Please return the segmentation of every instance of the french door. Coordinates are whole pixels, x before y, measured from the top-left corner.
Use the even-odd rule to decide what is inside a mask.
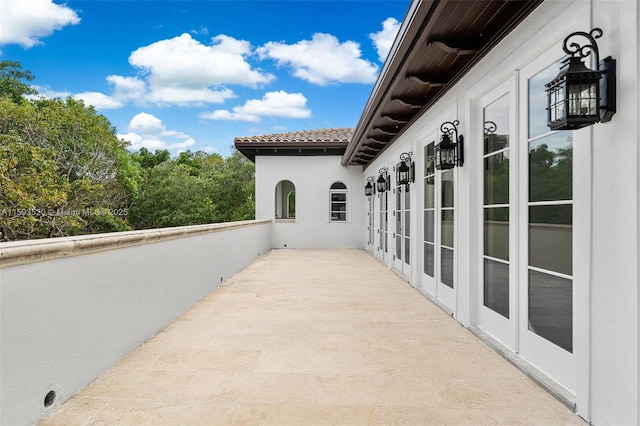
[[[482,234],[479,264],[477,325],[571,391],[575,390],[575,364],[573,354],[573,277],[572,272],[573,234],[572,230],[573,200],[572,183],[573,131],[550,131],[547,125],[546,100],[544,84],[557,75],[562,64],[557,52],[551,51],[521,69],[518,74],[483,97],[478,105],[483,124],[482,162],[481,199],[478,227]]]
[[[374,252],[375,238],[375,195],[371,195],[367,197],[368,210],[367,211],[367,250],[373,253]]]
[[[394,190],[395,200],[395,208],[394,212],[395,224],[394,237],[395,247],[394,268],[400,272],[406,277],[411,278],[411,259],[410,246],[411,248],[410,227],[410,200],[411,196],[410,191],[410,185],[396,185]]]
[[[518,228],[517,184],[518,174],[513,159],[517,158],[519,146],[515,143],[516,137],[516,79],[514,77],[483,97],[480,103],[483,126],[481,195],[482,199],[481,223],[482,235],[482,250],[479,297],[478,324],[512,350],[517,350],[516,340],[517,282],[517,244],[516,244]]]
[[[435,169],[434,160],[434,150],[435,142],[430,142],[424,148],[424,162],[423,185],[424,189],[423,210],[423,249],[422,288],[454,311],[456,307],[456,289],[454,269],[455,247],[454,231],[455,227],[455,207],[454,203],[455,189],[455,173],[454,169],[439,171]]]
[[[378,251],[377,256],[385,262],[388,260],[388,199],[389,191],[383,191],[378,194],[379,207],[378,238]]]
[[[518,281],[522,289],[519,293],[519,350],[522,355],[572,392],[575,388],[575,363],[573,352],[573,131],[550,131],[547,126],[546,99],[543,85],[557,75],[562,65],[561,56],[556,52],[548,52],[546,56],[522,69],[519,89],[520,97],[520,110],[529,112],[519,119],[528,126],[520,126],[520,173],[518,202],[521,210],[519,228],[519,258]]]

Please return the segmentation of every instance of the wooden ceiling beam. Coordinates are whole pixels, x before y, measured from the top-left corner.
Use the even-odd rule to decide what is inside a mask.
[[[383,127],[379,126],[374,126],[372,130],[377,131],[389,136],[394,136],[398,133],[398,129],[394,127],[394,128]]]
[[[408,123],[411,119],[411,116],[407,115],[391,114],[383,113],[379,116],[383,119],[387,119],[396,123],[400,124],[404,124]]]
[[[465,56],[474,55],[479,52],[482,47],[482,43],[479,38],[475,37],[473,38],[453,38],[433,39],[428,42],[428,46],[433,46],[447,53],[454,54],[458,56]]]
[[[414,79],[417,83],[431,87],[442,87],[446,85],[449,81],[449,77],[443,74],[414,73],[407,73],[405,79]]]
[[[397,101],[402,103],[412,108],[418,109],[424,107],[428,101],[423,97],[407,97],[393,96],[390,101]]]

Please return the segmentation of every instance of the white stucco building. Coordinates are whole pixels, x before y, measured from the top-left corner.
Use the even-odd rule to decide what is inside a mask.
[[[335,129],[236,139],[236,147],[256,163],[256,219],[274,219],[273,247],[364,247],[455,318],[593,424],[640,424],[640,301],[638,267],[639,205],[638,188],[640,103],[638,81],[640,9],[637,1],[442,1],[416,0],[411,4],[392,49],[355,129]],[[601,59],[610,56],[617,62],[615,114],[608,121],[574,130],[549,130],[545,87],[559,72],[564,58],[563,39],[577,31],[588,33],[599,27],[603,34],[597,41]],[[445,170],[434,168],[434,152],[442,138],[442,123],[458,121],[458,134],[464,136],[464,164]],[[401,186],[395,178],[401,155],[409,153],[415,166],[414,182]],[[365,197],[364,186],[388,175],[388,189]],[[287,196],[295,191],[295,215],[288,215]]]
[[[353,248],[366,250],[587,421],[595,425],[640,425],[640,343],[639,240],[640,98],[639,94],[640,6],[637,0],[416,0],[411,3],[388,58],[355,127],[236,138],[236,147],[256,164],[256,219],[251,221],[0,243],[0,424],[35,424],[232,276],[273,248]],[[555,81],[568,54],[564,40],[576,31],[595,36],[601,59],[614,59],[616,84],[608,84],[607,109],[598,111],[592,90],[579,90],[585,102],[567,102],[553,95],[554,113],[578,104],[584,117],[609,110],[601,122],[574,130],[550,130],[545,84]],[[464,159],[449,169],[435,167],[444,136],[463,138]],[[586,67],[596,52],[582,49],[584,35],[568,42],[568,50],[586,54]],[[408,184],[400,183],[405,166],[414,173]],[[446,131],[457,122],[457,135]]]

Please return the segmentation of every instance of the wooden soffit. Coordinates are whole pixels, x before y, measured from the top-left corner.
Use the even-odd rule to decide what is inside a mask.
[[[361,165],[365,167],[396,140],[398,136],[441,97],[486,54],[540,4],[543,0],[415,0],[410,7],[399,34],[366,105],[342,160],[342,165]],[[374,148],[377,153],[373,156],[370,148]]]

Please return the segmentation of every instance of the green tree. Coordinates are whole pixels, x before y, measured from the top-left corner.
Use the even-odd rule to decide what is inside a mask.
[[[150,170],[144,184],[144,188],[138,200],[134,205],[131,212],[131,223],[137,228],[142,229],[214,223],[218,221],[216,215],[216,207],[207,190],[208,184],[206,179],[192,174],[192,170],[187,164],[181,164],[176,161],[169,161],[156,166]]]
[[[168,150],[156,150],[152,154],[147,148],[143,147],[136,153],[132,154],[132,157],[143,169],[148,170],[158,165],[170,160],[170,154]]]
[[[156,150],[154,154],[143,148],[137,153],[128,153],[128,143],[117,138],[115,128],[92,107],[72,98],[28,100],[25,95],[36,93],[24,82],[33,80],[32,73],[21,70],[19,62],[0,62],[0,197],[0,239],[24,239],[127,230],[133,226],[137,229],[201,224],[254,218],[254,165],[237,151],[225,160],[219,154],[185,151],[172,160],[167,150]]]
[[[255,213],[254,200],[254,165],[238,152],[234,152],[230,157],[224,159],[218,154],[186,151],[178,155],[175,159],[164,161],[149,169],[143,185],[143,191],[132,209],[130,223],[137,229],[202,224],[252,219]],[[140,153],[131,155],[136,158],[142,158],[148,154]]]
[[[27,100],[22,95],[30,93],[27,86],[18,79],[32,79],[30,72],[19,70],[19,63],[4,63],[0,75],[0,138],[2,142],[4,167],[0,168],[2,187],[0,191],[0,205],[7,213],[0,224],[5,230],[3,238],[18,239],[49,237],[130,229],[126,219],[127,209],[139,195],[143,176],[141,167],[127,151],[127,143],[118,139],[114,128],[104,116],[97,114],[93,108],[73,99]],[[17,210],[36,213],[32,215],[10,215]],[[55,211],[55,216],[43,215],[43,211]]]
[[[234,150],[230,156],[225,159],[223,165],[213,170],[213,176],[210,178],[211,182],[211,192],[215,198],[218,209],[218,219],[223,222],[254,219],[255,215],[255,165],[251,162],[239,152]]]
[[[60,229],[76,229],[82,226],[82,222],[76,217],[69,215],[58,215],[59,210],[66,204],[70,186],[61,178],[54,160],[52,151],[21,142],[17,136],[0,135],[0,236],[1,240],[13,240],[50,237],[57,234]]]
[[[21,103],[25,101],[24,95],[30,95],[38,93],[35,90],[22,80],[29,82],[35,78],[31,72],[27,70],[23,70],[19,62],[15,61],[8,61],[0,61],[0,97],[8,97],[15,103]]]
[[[139,194],[143,177],[141,167],[131,157],[127,150],[127,143],[117,138],[115,129],[103,115],[97,114],[92,106],[86,107],[82,101],[67,99],[38,100],[33,102],[38,114],[38,123],[45,131],[44,137],[28,141],[32,144],[52,149],[59,171],[71,187],[66,208],[69,211],[83,211],[91,213],[82,217],[85,222],[85,232],[108,232],[128,229],[123,208],[128,208],[135,200]]]
[[[219,154],[208,154],[203,151],[198,151],[194,152],[187,150],[179,154],[175,161],[179,164],[183,164],[187,166],[192,175],[199,175],[204,172],[220,167],[224,165],[224,161]]]

